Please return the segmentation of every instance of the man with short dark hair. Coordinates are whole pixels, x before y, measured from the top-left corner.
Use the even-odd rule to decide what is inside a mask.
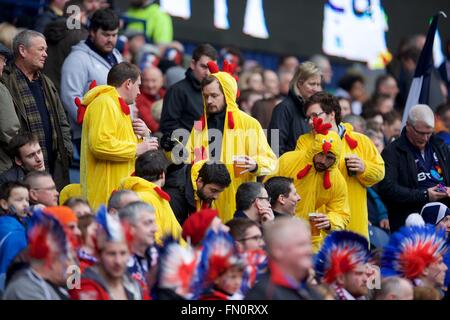
[[[239,186],[236,193],[236,211],[234,215],[234,219],[239,218],[245,218],[256,222],[261,225],[272,222],[274,219],[274,214],[271,208],[271,200],[263,184],[256,182],[246,182]]]
[[[166,183],[164,189],[170,196],[170,204],[180,224],[183,224],[186,218],[191,214],[203,208],[207,208],[216,206],[214,202],[225,189],[230,185],[231,181],[230,175],[226,167],[223,163],[209,163],[205,161],[201,161],[194,164],[185,166],[183,170],[180,170],[178,181],[170,181],[170,184]]]
[[[297,192],[292,178],[282,177],[273,177],[265,182],[265,187],[271,200],[271,204],[273,212],[274,212],[275,218],[286,215],[291,216],[295,216],[296,205],[301,199]]]
[[[136,192],[142,201],[150,204],[155,208],[156,220],[158,227],[155,237],[156,241],[161,245],[163,236],[170,235],[175,239],[180,238],[181,234],[181,227],[174,214],[169,203],[171,197],[161,189],[165,183],[165,177],[167,165],[167,160],[162,152],[158,150],[153,151],[148,151],[138,157],[135,164],[135,175],[130,177],[124,178],[121,183],[119,189],[125,189],[132,190]]]
[[[15,61],[5,71],[3,75],[3,81],[8,88],[12,96],[17,115],[21,124],[21,132],[32,132],[37,135],[44,157],[45,166],[55,179],[59,191],[69,183],[69,167],[73,149],[71,140],[70,129],[62,104],[52,81],[41,72],[44,66],[47,56],[46,52],[47,48],[46,41],[43,35],[35,31],[24,30],[15,37],[13,42]]]
[[[98,86],[88,92],[83,99],[82,104],[87,107],[84,116],[81,146],[80,181],[82,196],[87,199],[93,208],[106,203],[113,190],[118,189],[121,179],[130,175],[134,170],[135,158],[147,151],[157,149],[158,145],[157,141],[142,141],[142,137],[148,137],[149,131],[143,122],[141,127],[132,124],[129,105],[133,104],[139,92],[140,78],[140,72],[137,67],[127,62],[123,62],[113,66],[107,76],[108,85]]]
[[[252,220],[244,218],[238,218],[228,221],[226,225],[230,228],[229,233],[233,238],[239,251],[244,252],[248,250],[255,250],[262,249],[264,245],[264,242],[261,229],[260,224]]]
[[[42,150],[39,144],[38,138],[33,133],[24,133],[16,136],[12,139],[9,148],[9,153],[14,160],[14,164],[11,168],[0,175],[0,184],[9,181],[23,181],[27,173],[33,171],[45,171],[45,165]]]
[[[73,47],[71,52],[64,62],[60,73],[66,75],[61,78],[61,98],[68,113],[75,144],[80,148],[81,138],[81,125],[77,120],[77,107],[75,103],[75,98],[81,99],[88,90],[93,81],[98,85],[106,85],[108,73],[112,67],[123,61],[121,54],[115,48],[118,35],[120,21],[116,13],[110,9],[106,9],[96,11],[91,18],[89,28],[89,36],[86,41],[82,41]]]

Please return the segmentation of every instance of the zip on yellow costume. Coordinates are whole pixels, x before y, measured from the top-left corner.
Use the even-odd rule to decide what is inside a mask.
[[[324,130],[319,130],[316,132],[322,132],[314,135],[309,148],[304,150],[306,152],[296,150],[283,154],[279,160],[279,168],[276,175],[293,178],[296,189],[301,198],[296,208],[296,215],[308,221],[308,214],[316,212],[326,214],[329,218],[331,227],[328,232],[346,229],[350,218],[350,213],[348,205],[348,195],[345,180],[340,172],[338,168],[338,160],[341,154],[342,148],[342,143],[338,134],[332,131]],[[336,156],[336,161],[326,172],[318,172],[314,167],[313,159],[315,155],[325,151],[328,147],[328,151]],[[312,237],[313,248],[316,253],[322,244],[326,234],[322,229],[321,235]],[[321,120],[316,126],[321,126]]]
[[[86,198],[94,209],[102,204],[106,204],[113,190],[117,189],[122,179],[130,175],[134,170],[136,151],[138,140],[133,130],[129,110],[120,102],[117,90],[111,86],[104,85],[95,87],[86,93],[81,104],[88,106],[83,119],[80,164],[80,180],[82,196]]]
[[[379,182],[384,178],[385,170],[384,161],[373,143],[367,136],[353,131],[351,124],[345,123],[341,123],[345,128],[345,133],[342,139],[343,145],[343,150],[340,157],[339,168],[346,182],[349,196],[349,203],[351,215],[347,229],[364,236],[369,240],[368,225],[367,194],[367,188]],[[364,162],[365,168],[364,172],[355,176],[349,176],[346,166],[345,160],[345,156],[350,154],[356,155]],[[310,133],[300,136],[297,142],[296,150],[303,151],[308,150],[314,138],[314,133]]]
[[[157,185],[142,178],[133,176],[122,179],[119,189],[125,189],[135,191],[141,200],[151,205],[155,208],[156,222],[158,227],[158,231],[155,235],[155,239],[158,244],[162,244],[161,240],[165,235],[170,235],[175,239],[182,239],[181,235],[182,229],[175,216],[169,204],[170,197]]]
[[[236,100],[238,87],[236,80],[228,72],[219,72],[217,65],[208,64],[213,77],[217,78],[223,90],[226,104],[226,113],[221,146],[220,158],[219,160],[225,164],[230,174],[232,181],[229,187],[224,190],[214,204],[214,206],[219,212],[219,216],[224,223],[232,219],[236,208],[235,197],[237,189],[240,184],[247,182],[256,182],[257,176],[264,176],[271,173],[276,169],[277,159],[269,145],[259,122],[239,109]],[[186,162],[193,163],[207,159],[211,161],[216,159],[208,159],[209,155],[208,129],[206,118],[206,106],[204,100],[204,114],[200,120],[195,123],[190,135],[186,146],[188,158]],[[252,173],[247,173],[237,176],[234,175],[233,163],[233,156],[244,156],[248,156],[255,160],[257,164],[257,170]]]

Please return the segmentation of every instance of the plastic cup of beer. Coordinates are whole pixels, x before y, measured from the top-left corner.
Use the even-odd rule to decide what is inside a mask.
[[[233,156],[232,161],[233,159],[234,175],[236,177],[237,177],[241,176],[243,171],[248,170],[244,167],[240,167],[240,165],[244,165],[246,162],[245,163],[245,158],[240,156]]]
[[[311,236],[319,236],[320,234],[320,229],[317,228],[315,218],[317,218],[319,215],[316,213],[309,213],[309,220],[311,231]]]

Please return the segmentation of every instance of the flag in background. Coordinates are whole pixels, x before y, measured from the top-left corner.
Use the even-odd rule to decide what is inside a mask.
[[[409,92],[402,120],[402,126],[405,126],[409,111],[414,105],[421,104],[429,104],[430,86],[431,73],[434,67],[433,60],[433,48],[435,36],[437,31],[439,16],[441,15],[447,17],[445,13],[441,11],[433,17],[432,21],[427,34],[426,41],[419,58]]]

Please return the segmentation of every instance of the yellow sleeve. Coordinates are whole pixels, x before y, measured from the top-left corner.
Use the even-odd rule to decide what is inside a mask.
[[[266,176],[274,173],[277,168],[277,164],[278,160],[268,143],[265,135],[260,124],[255,120],[255,123],[253,124],[251,129],[255,131],[256,141],[252,141],[252,136],[246,137],[247,150],[256,151],[256,153],[250,152],[249,156],[257,162],[258,168],[255,172],[251,174],[258,176]],[[252,144],[256,144],[257,146],[256,150],[249,145]]]
[[[384,179],[385,173],[385,167],[383,159],[376,148],[372,141],[369,138],[365,137],[359,141],[363,143],[364,153],[363,159],[365,166],[365,171],[357,176],[357,178],[362,185],[366,187],[370,187]]]
[[[330,221],[331,227],[331,231],[341,230],[345,230],[350,220],[350,212],[348,198],[347,186],[345,181],[342,176],[338,176],[333,182],[333,195],[330,202],[326,203],[326,209],[327,215]]]
[[[132,141],[121,139],[117,135],[119,127],[123,125],[124,118],[120,115],[117,114],[117,110],[110,104],[114,104],[113,100],[109,99],[100,99],[90,105],[88,111],[90,113],[89,118],[89,126],[88,145],[89,149],[96,158],[111,161],[128,161],[136,156],[137,139]]]

